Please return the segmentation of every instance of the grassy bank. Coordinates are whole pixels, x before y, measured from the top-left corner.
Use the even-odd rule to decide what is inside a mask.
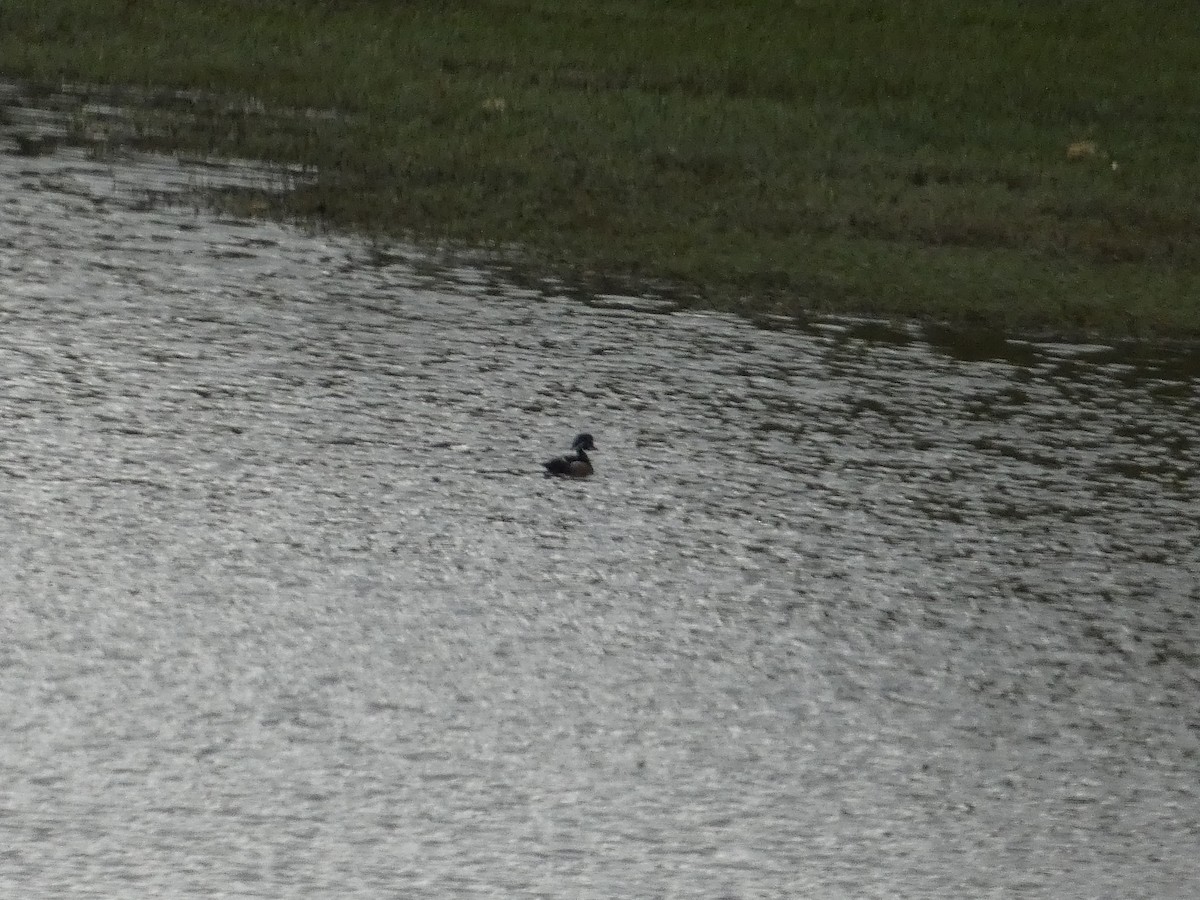
[[[341,0],[88,0],[8,0],[0,9],[0,72],[51,85],[64,80],[198,89],[278,108],[336,111],[337,115],[262,116],[255,104],[197,101],[163,111],[154,140],[166,146],[311,163],[321,177],[291,200],[295,212],[374,231],[510,248],[549,270],[669,279],[700,295],[705,303],[758,311],[816,310],[927,317],[1021,329],[1200,336],[1200,21],[1188,3],[1121,4],[1098,0],[1065,3],[836,0],[730,3],[719,0]]]

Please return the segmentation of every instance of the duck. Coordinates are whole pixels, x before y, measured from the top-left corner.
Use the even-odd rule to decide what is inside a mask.
[[[588,478],[595,471],[585,451],[596,449],[592,435],[588,433],[581,433],[574,440],[572,444],[573,453],[551,459],[544,463],[546,477]]]

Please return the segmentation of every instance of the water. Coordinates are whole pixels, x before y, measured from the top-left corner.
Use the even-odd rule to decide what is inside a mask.
[[[771,331],[723,316],[669,313],[644,298],[576,298],[345,239],[147,200],[220,178],[255,181],[253,170],[212,171],[147,157],[97,159],[63,149],[45,157],[0,156],[0,694],[0,887],[6,896],[447,897],[1195,897],[1200,890],[1200,738],[1197,355],[1184,349],[1145,352],[1013,342],[990,346],[842,321]],[[597,436],[597,478],[580,483],[543,480],[539,464],[585,428]]]

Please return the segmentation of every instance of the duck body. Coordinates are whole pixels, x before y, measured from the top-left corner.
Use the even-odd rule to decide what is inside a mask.
[[[572,445],[573,453],[551,459],[544,463],[546,477],[588,478],[595,471],[585,451],[596,449],[591,434],[584,433],[577,436]]]

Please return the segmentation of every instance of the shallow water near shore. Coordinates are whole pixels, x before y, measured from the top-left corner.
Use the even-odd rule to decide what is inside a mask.
[[[0,697],[7,726],[0,742],[0,885],[12,896],[151,896],[1194,897],[1200,881],[1199,557],[1200,425],[1195,351],[972,340],[843,320],[767,330],[733,318],[668,311],[651,298],[575,297],[403,250],[213,213],[186,200],[196,187],[270,179],[263,172],[62,150],[45,156],[0,156],[0,459]],[[583,483],[542,479],[539,465],[583,429],[595,432],[597,477]]]

